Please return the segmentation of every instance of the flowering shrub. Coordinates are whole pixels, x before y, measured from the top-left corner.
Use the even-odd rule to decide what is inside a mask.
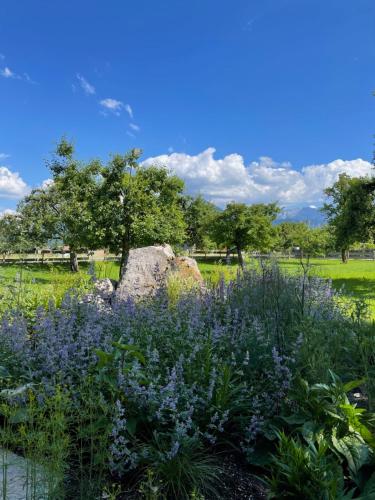
[[[355,328],[363,328],[342,316],[329,281],[282,275],[277,267],[262,267],[261,272],[248,270],[228,284],[220,282],[218,286],[198,293],[192,289],[169,301],[167,291],[162,291],[154,300],[137,304],[129,302],[105,306],[67,296],[59,308],[39,309],[31,325],[15,311],[3,318],[0,329],[1,361],[16,377],[34,383],[37,391],[53,395],[57,386],[64,387],[71,395],[76,415],[85,410],[88,401],[82,389],[83,380],[100,399],[96,409],[97,428],[107,435],[107,448],[102,460],[110,465],[110,472],[117,477],[134,477],[135,473],[152,470],[157,482],[161,480],[166,493],[183,496],[192,491],[210,488],[217,477],[214,464],[207,462],[207,454],[231,444],[241,450],[250,461],[257,444],[267,433],[283,405],[293,405],[289,393],[296,374],[301,372],[306,379],[324,381],[329,376],[328,369],[332,368],[339,374],[351,371],[345,364],[349,359],[355,372],[356,357],[347,353],[355,344]],[[182,471],[177,485],[175,476],[177,470]]]

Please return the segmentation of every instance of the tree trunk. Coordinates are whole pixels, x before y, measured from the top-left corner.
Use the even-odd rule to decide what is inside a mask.
[[[70,250],[70,268],[71,272],[78,272],[79,270],[78,259],[77,254],[74,250]]]
[[[130,250],[130,246],[127,238],[125,237],[123,240],[122,245],[121,258],[120,263],[119,278],[121,281],[121,279],[125,273],[129,255]]]
[[[343,248],[341,251],[341,258],[343,263],[347,263],[348,259],[348,255],[349,253],[347,249]]]
[[[236,245],[239,267],[240,265],[241,269],[244,269],[244,264],[243,257],[240,245]]]

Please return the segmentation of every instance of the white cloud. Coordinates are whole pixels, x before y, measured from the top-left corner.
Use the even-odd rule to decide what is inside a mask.
[[[3,160],[4,160],[10,157],[10,156],[9,154],[1,153],[0,154],[0,161]]]
[[[100,101],[100,105],[106,109],[104,110],[107,110],[118,116],[119,116],[121,112],[124,107],[124,105],[122,102],[112,98],[107,98]]]
[[[10,209],[5,209],[0,211],[0,218],[1,218],[7,215],[15,215],[17,213],[16,210]]]
[[[35,84],[36,82],[32,80],[28,73],[18,74],[13,71],[7,66],[2,69],[0,69],[0,76],[1,76],[8,79],[13,79],[22,80],[27,82],[31,84]]]
[[[134,115],[133,116],[133,111],[130,105],[128,104],[126,104],[125,107],[125,109],[131,119],[133,119]]]
[[[3,76],[5,78],[18,78],[16,74],[12,71],[11,71],[9,67],[4,67],[0,72],[1,76]]]
[[[81,87],[83,90],[87,95],[91,95],[95,94],[95,87],[91,84],[81,75],[77,73],[77,75],[76,76],[79,82]]]
[[[20,198],[24,196],[29,192],[29,188],[22,178],[20,177],[19,173],[10,171],[7,167],[2,166],[0,169],[0,198],[11,198],[15,199]]]
[[[375,174],[373,167],[370,162],[360,159],[345,161],[339,159],[326,164],[305,166],[301,170],[297,170],[288,162],[278,163],[268,157],[262,157],[246,166],[242,156],[236,153],[228,155],[221,159],[214,159],[215,148],[209,148],[196,155],[189,155],[182,153],[173,153],[147,159],[143,164],[148,165],[155,163],[164,165],[185,180],[187,191],[193,194],[200,193],[217,204],[222,206],[233,200],[246,203],[267,202],[277,201],[283,206],[304,205],[322,205],[324,198],[323,190],[333,184],[341,173],[346,173],[351,176],[370,176]]]
[[[137,124],[131,123],[129,125],[131,129],[137,132],[141,131],[140,130],[140,128]]]
[[[5,59],[5,55],[1,53],[0,54],[0,60],[4,60]]]
[[[41,182],[40,189],[47,189],[54,183],[53,179],[49,178],[48,178]]]

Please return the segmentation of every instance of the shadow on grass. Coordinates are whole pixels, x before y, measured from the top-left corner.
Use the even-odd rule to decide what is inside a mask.
[[[332,279],[332,283],[335,289],[338,290],[342,289],[342,292],[346,295],[351,295],[356,297],[360,297],[370,299],[375,299],[375,280],[371,280],[364,278],[340,278],[336,279]]]

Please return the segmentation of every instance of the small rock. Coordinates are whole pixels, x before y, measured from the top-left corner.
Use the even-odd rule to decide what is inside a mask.
[[[183,279],[192,279],[200,283],[203,283],[203,279],[195,259],[188,257],[176,257],[173,262],[172,270]]]
[[[100,297],[105,301],[110,301],[115,291],[117,282],[108,278],[104,278],[106,279],[102,279],[95,281],[94,288],[94,293]]]

